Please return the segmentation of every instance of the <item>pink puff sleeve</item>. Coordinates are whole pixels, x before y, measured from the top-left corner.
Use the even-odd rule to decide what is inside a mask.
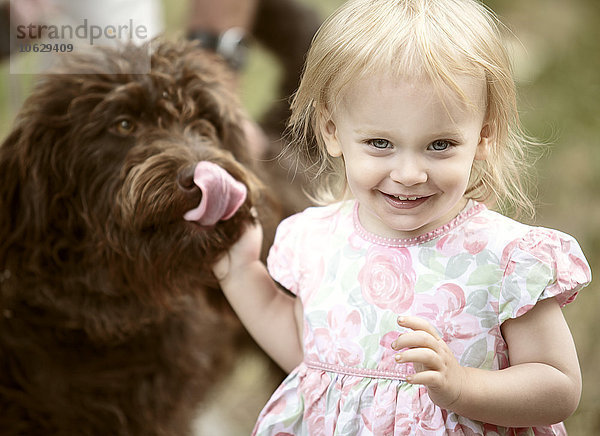
[[[297,214],[290,217],[282,221],[277,229],[274,241],[267,258],[267,268],[272,278],[282,286],[297,296],[299,289],[300,255],[302,251],[299,245],[302,240],[301,234],[303,226],[300,223],[301,214]]]
[[[540,228],[534,228],[521,238],[512,241],[506,248],[502,257],[505,269],[500,291],[498,312],[500,324],[508,319],[517,317],[522,315],[532,308],[538,301],[552,297],[556,298],[561,307],[573,301],[579,291],[591,282],[591,270],[576,240],[571,236],[555,230]]]

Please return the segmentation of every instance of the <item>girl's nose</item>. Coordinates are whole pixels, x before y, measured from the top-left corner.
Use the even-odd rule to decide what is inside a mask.
[[[428,173],[426,165],[420,157],[410,153],[403,153],[396,158],[394,165],[390,172],[390,177],[393,181],[403,185],[404,186],[413,186],[418,184],[425,183],[428,179]]]

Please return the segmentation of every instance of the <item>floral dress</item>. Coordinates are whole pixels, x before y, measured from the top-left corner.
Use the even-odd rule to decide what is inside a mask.
[[[447,225],[412,239],[388,239],[369,233],[359,224],[357,202],[351,200],[324,207],[310,208],[281,222],[268,259],[268,268],[274,279],[301,299],[304,309],[304,361],[288,375],[261,412],[253,434],[258,435],[484,435],[566,435],[563,424],[540,428],[509,429],[470,420],[435,405],[429,398],[426,387],[405,383],[405,376],[413,371],[411,364],[396,363],[391,344],[398,336],[397,316],[405,314],[423,317],[434,325],[462,365],[492,370],[509,366],[507,348],[499,328],[504,321],[524,314],[540,300],[554,296],[562,307],[572,301],[579,290],[591,281],[590,270],[577,242],[570,236],[558,231],[524,225],[487,209],[483,204],[474,203]]]

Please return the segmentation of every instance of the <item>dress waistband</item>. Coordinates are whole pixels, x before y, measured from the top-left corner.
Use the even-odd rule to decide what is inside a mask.
[[[404,369],[401,371],[385,370],[354,367],[325,363],[318,361],[305,359],[304,363],[308,368],[318,370],[329,372],[333,372],[341,374],[366,378],[388,379],[405,381],[408,375],[414,374],[414,370],[411,364],[399,364],[398,367]]]

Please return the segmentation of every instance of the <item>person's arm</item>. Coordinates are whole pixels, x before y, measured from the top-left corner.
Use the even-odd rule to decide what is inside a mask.
[[[239,27],[249,31],[252,27],[257,6],[258,0],[191,0],[190,5],[190,11],[188,27],[193,30],[200,29],[214,32],[218,34],[232,27]]]
[[[526,427],[548,425],[563,421],[575,411],[581,395],[581,377],[575,346],[569,329],[558,304],[553,297],[539,302],[526,314],[503,323],[502,332],[509,350],[510,367],[496,371],[491,371],[460,366],[447,346],[428,322],[418,317],[406,317],[399,325],[413,330],[400,336],[393,345],[394,349],[411,348],[399,354],[402,362],[414,362],[418,371],[408,382],[427,386],[430,398],[439,406],[471,419],[507,427]]]
[[[265,266],[259,259],[263,231],[259,225],[249,227],[239,241],[214,265],[213,270],[227,299],[250,334],[269,356],[288,373],[301,362],[303,357],[301,334],[297,320],[301,305],[299,298],[295,298],[280,291],[268,272]]]

